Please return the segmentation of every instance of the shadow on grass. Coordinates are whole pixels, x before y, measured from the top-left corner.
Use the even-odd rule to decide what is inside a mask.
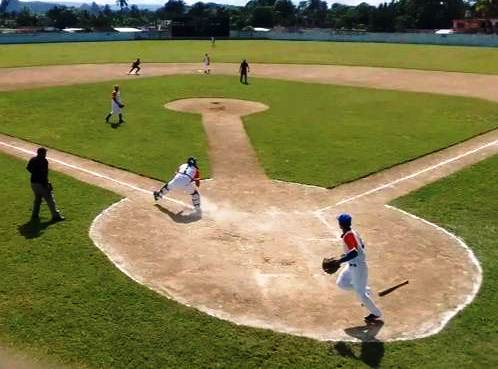
[[[354,346],[357,345],[340,341],[334,344],[331,349],[336,353],[346,358],[360,360],[372,368],[378,368],[384,355],[384,343],[376,339],[378,332],[382,329],[383,323],[378,323],[378,324],[353,327],[345,329],[345,332],[349,335],[360,340],[361,342],[361,350],[359,354],[354,353]]]
[[[123,123],[115,122],[114,123],[110,123],[111,128],[115,129],[119,128],[122,124]]]
[[[200,220],[201,218],[201,214],[197,213],[188,213],[186,214],[182,211],[175,213],[168,209],[158,204],[155,204],[155,207],[158,209],[163,213],[169,216],[174,222],[179,223],[186,224],[195,222]]]
[[[45,229],[51,225],[55,223],[51,221],[47,221],[41,222],[38,220],[31,220],[26,223],[18,226],[18,230],[21,235],[27,239],[33,239],[39,237],[44,233]]]

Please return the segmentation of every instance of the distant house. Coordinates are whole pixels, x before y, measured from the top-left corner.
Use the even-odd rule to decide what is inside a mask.
[[[459,19],[453,20],[453,30],[457,33],[488,33],[486,34],[498,33],[498,19],[488,19],[472,18],[467,19]]]

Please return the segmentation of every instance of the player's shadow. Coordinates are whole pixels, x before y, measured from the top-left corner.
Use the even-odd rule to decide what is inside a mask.
[[[357,326],[345,329],[345,332],[349,335],[360,340],[361,341],[361,345],[359,354],[355,354],[354,347],[358,344],[342,342],[343,341],[337,342],[333,345],[333,351],[344,357],[360,360],[372,368],[378,368],[384,355],[384,343],[378,340],[376,336],[383,326],[382,322],[372,325]]]
[[[202,218],[201,214],[197,213],[185,213],[182,211],[176,213],[164,207],[159,204],[155,204],[155,207],[161,211],[163,213],[169,216],[174,222],[179,223],[185,224],[192,223],[198,221]]]
[[[123,123],[115,122],[111,122],[110,124],[111,128],[116,129],[120,127]]]
[[[31,220],[26,223],[18,226],[18,230],[21,235],[27,239],[33,239],[39,237],[44,233],[45,229],[49,227],[50,225],[55,224],[51,221],[47,221],[41,222],[38,220]]]

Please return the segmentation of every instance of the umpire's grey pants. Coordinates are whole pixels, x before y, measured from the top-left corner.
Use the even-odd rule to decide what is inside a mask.
[[[52,218],[59,216],[59,212],[56,206],[55,200],[52,193],[48,188],[47,184],[35,183],[31,183],[31,187],[33,191],[34,195],[34,200],[33,204],[32,217],[39,217],[40,206],[43,198],[46,201],[51,213]]]

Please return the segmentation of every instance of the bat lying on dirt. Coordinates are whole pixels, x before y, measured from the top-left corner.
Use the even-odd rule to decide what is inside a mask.
[[[386,295],[403,286],[409,284],[409,280],[407,280],[405,281],[400,283],[394,286],[383,290],[378,293],[379,296],[381,297]]]

